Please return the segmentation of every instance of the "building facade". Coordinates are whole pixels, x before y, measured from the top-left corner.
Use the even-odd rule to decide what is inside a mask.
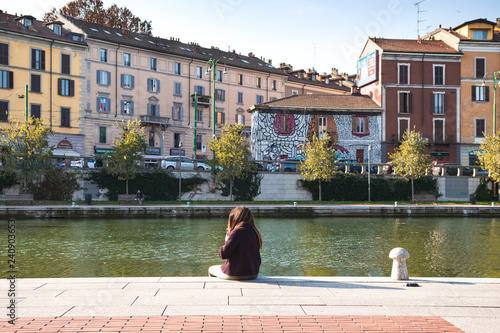
[[[194,43],[183,43],[176,39],[165,39],[142,33],[136,33],[117,28],[107,27],[67,17],[60,18],[73,31],[83,34],[88,45],[85,68],[87,92],[85,99],[85,120],[86,124],[85,153],[89,155],[109,151],[113,146],[113,139],[118,135],[116,122],[139,119],[145,127],[148,143],[146,158],[157,158],[167,155],[182,155],[201,158],[212,158],[212,153],[205,146],[212,138],[215,124],[215,135],[220,136],[223,124],[245,124],[245,132],[250,136],[250,121],[245,112],[250,106],[284,96],[286,76],[269,63],[250,54],[246,56],[234,52],[223,52],[216,48],[204,48]],[[212,68],[210,59],[216,60],[216,68]],[[198,96],[195,110],[194,93]],[[215,113],[212,107],[215,95]]]
[[[315,134],[321,138],[327,133],[336,143],[336,148],[340,158],[357,160],[363,164],[368,158],[368,147],[371,146],[372,163],[380,163],[381,139],[381,108],[367,96],[355,95],[309,95],[296,95],[254,106],[249,109],[252,116],[252,129],[251,144],[252,158],[259,160],[278,160],[303,156],[306,139],[311,140]]]
[[[361,93],[371,96],[384,110],[382,114],[382,162],[386,162],[389,155],[400,142],[405,131],[414,130],[421,133],[429,142],[429,153],[434,160],[456,161],[458,157],[458,145],[460,141],[460,98],[461,93],[460,78],[462,53],[456,50],[442,41],[416,40],[406,40],[370,38],[365,45],[358,62],[358,85],[361,89]]]
[[[494,85],[493,72],[500,72],[500,31],[496,31],[497,23],[483,19],[479,19],[463,23],[453,29],[438,29],[423,37],[430,40],[440,40],[445,42],[456,50],[463,53],[461,64],[461,107],[460,130],[460,147],[459,162],[463,165],[471,165],[476,163],[480,143],[484,140],[485,136],[493,134]],[[500,89],[497,89],[497,100],[500,100]],[[500,116],[497,114],[496,119],[499,124]]]
[[[42,23],[31,16],[15,16],[0,11],[0,126],[6,126],[6,122],[15,119],[21,120],[31,116],[43,119],[44,124],[48,125],[54,130],[55,135],[49,138],[49,144],[55,147],[54,155],[59,157],[76,156],[83,156],[85,127],[83,108],[84,104],[83,96],[85,89],[84,71],[86,46],[82,35],[68,31],[61,22]]]

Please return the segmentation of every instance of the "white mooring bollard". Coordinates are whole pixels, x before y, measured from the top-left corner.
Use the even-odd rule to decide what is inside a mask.
[[[393,265],[392,269],[391,278],[395,280],[409,280],[408,269],[407,271],[406,261],[410,256],[407,250],[403,248],[393,248],[389,254],[389,256],[393,261]]]

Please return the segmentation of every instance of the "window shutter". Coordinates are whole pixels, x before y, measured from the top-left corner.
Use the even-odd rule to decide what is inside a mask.
[[[111,84],[111,72],[106,72],[107,76],[107,80],[106,84],[109,85]]]
[[[34,69],[36,68],[36,51],[37,50],[33,49],[31,51],[31,59],[32,61],[31,68]]]
[[[471,88],[471,99],[472,101],[476,101],[476,86],[473,85]]]
[[[484,90],[485,97],[485,101],[488,102],[489,100],[489,86],[485,86],[485,92]]]
[[[122,89],[124,86],[124,75],[126,74],[121,74],[120,76],[121,84]]]
[[[131,89],[134,89],[135,83],[134,84],[135,81],[134,76],[131,75]]]
[[[222,124],[225,124],[225,113],[223,112],[221,112],[222,118]]]
[[[352,118],[352,133],[356,133],[357,131],[357,118],[358,117],[354,116]],[[318,134],[319,129],[318,127],[317,132]]]
[[[172,119],[176,119],[175,114],[175,106],[173,106],[172,109]]]
[[[41,70],[45,70],[45,51],[42,50],[40,55],[41,59],[40,68]]]
[[[14,84],[14,73],[11,71],[9,71],[8,88],[13,88]]]
[[[99,70],[97,70],[97,76],[96,80],[97,84],[98,84],[102,83],[100,82],[101,78],[101,71]]]
[[[106,111],[109,112],[110,110],[110,105],[111,101],[108,97],[106,100]]]
[[[148,91],[152,91],[152,79],[148,78],[147,81],[147,89]]]
[[[443,96],[443,114],[447,114],[448,102],[448,95],[445,93]]]
[[[125,112],[125,101],[123,100],[121,100],[121,114],[124,114]]]
[[[364,125],[365,125],[364,129],[364,133],[367,134],[369,134],[369,117],[365,117],[364,120],[365,120]]]
[[[99,111],[100,111],[100,99],[98,96],[96,99],[96,110]]]
[[[151,105],[149,102],[147,105],[147,113],[150,117],[152,114],[151,109]]]
[[[74,96],[74,80],[69,80],[69,96]]]
[[[182,107],[180,107],[180,118],[179,116],[180,120],[184,120],[184,108]]]
[[[160,80],[157,80],[157,91],[155,92],[160,92]]]
[[[430,105],[430,113],[433,114],[435,113],[435,104],[436,94],[432,93],[431,92]]]
[[[134,113],[134,102],[132,102],[134,101],[130,102],[130,114],[133,115]]]
[[[158,103],[155,108],[155,116],[160,117],[160,106]]]
[[[203,85],[201,88],[202,95],[205,95],[205,88]]]
[[[60,78],[58,78],[58,95],[61,95],[62,93],[62,79]]]
[[[408,93],[408,113],[412,113],[412,98],[413,94],[412,93]]]

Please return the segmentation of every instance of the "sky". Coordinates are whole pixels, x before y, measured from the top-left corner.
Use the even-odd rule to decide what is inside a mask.
[[[347,1],[329,0],[197,0],[104,0],[104,8],[114,4],[126,7],[143,20],[152,21],[153,35],[165,38],[175,37],[186,43],[195,42],[204,47],[215,46],[222,50],[232,50],[245,55],[252,51],[257,57],[272,59],[273,66],[277,67],[283,62],[292,65],[294,69],[314,68],[321,73],[330,73],[332,68],[354,75],[356,69],[356,62],[368,37],[416,39],[418,26],[422,36],[442,25],[443,28],[455,27],[464,22],[480,18],[496,21],[500,14],[497,0],[476,1],[464,0],[370,0]],[[70,1],[62,0],[24,0],[18,3],[4,0],[0,8],[8,13],[30,15],[39,19],[53,7],[60,8]]]

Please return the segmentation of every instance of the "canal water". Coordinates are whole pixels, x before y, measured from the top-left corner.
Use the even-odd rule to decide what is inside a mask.
[[[409,251],[410,257],[407,262],[410,277],[483,277],[500,278],[500,218],[364,218],[330,217],[326,218],[257,218],[257,224],[263,238],[261,275],[272,276],[390,276],[392,261],[387,257],[392,248],[403,247]],[[217,253],[224,240],[227,218],[212,219],[192,218],[167,218],[163,219],[58,219],[16,220],[16,264],[19,278],[76,277],[111,277],[206,276],[209,265],[222,264]],[[1,278],[8,277],[7,226],[0,230],[1,255],[0,260]]]

